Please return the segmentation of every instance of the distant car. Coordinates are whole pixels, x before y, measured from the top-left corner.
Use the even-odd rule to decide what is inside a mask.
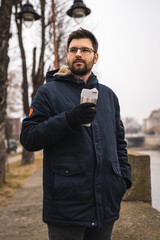
[[[7,149],[7,153],[9,153],[13,151],[14,152],[16,152],[18,146],[17,145],[17,141],[14,139],[8,139],[8,142],[6,139],[5,144]]]

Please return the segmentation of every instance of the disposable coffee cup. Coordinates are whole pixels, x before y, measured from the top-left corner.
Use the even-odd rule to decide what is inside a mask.
[[[98,95],[98,90],[95,88],[91,89],[82,89],[80,103],[90,102],[95,104],[97,103]],[[91,123],[86,123],[88,124],[83,124],[81,125],[86,126],[90,127],[91,125]]]

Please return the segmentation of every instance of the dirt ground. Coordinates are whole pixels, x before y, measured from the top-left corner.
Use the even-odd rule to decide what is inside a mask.
[[[7,206],[2,207],[0,210],[0,240],[47,240],[47,227],[42,221],[42,175],[41,177],[42,170],[40,167],[33,175],[29,177],[23,186],[14,196],[10,201]],[[121,215],[119,220],[115,224],[113,233],[112,240],[160,240],[160,212],[152,208],[149,203],[137,202],[122,202]]]

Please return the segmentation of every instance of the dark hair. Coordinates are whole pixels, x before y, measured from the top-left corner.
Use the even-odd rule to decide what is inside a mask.
[[[70,44],[73,39],[80,39],[87,38],[91,40],[94,51],[97,52],[98,48],[98,42],[95,36],[89,31],[85,29],[81,28],[80,29],[72,32],[69,36],[67,42],[67,50]]]

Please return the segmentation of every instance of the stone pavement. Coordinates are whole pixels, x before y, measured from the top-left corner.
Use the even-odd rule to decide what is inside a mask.
[[[47,240],[47,227],[42,221],[42,179],[41,175],[42,169],[40,168],[31,176],[27,180],[23,186],[14,196],[10,201],[8,205],[0,209],[0,240]]]
[[[29,177],[24,185],[15,195],[11,200],[8,205],[0,209],[0,240],[47,240],[47,229],[46,225],[42,221],[42,178],[41,174],[43,169],[39,168],[33,175]],[[160,240],[160,212],[152,208],[148,203],[138,202],[122,202],[121,216],[119,220],[115,223],[112,239],[113,240]]]

